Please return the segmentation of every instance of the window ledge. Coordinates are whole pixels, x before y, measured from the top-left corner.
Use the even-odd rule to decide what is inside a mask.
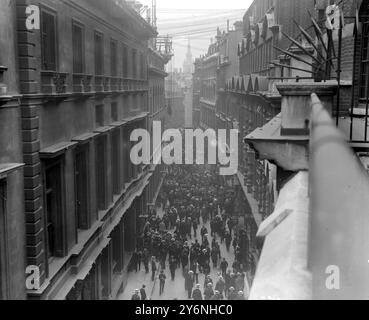
[[[0,164],[0,178],[3,178],[10,173],[24,167],[24,164],[16,163],[8,163],[4,164]]]

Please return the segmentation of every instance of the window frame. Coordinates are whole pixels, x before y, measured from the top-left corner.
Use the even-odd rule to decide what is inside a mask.
[[[7,194],[8,190],[7,183],[7,179],[0,176],[0,300],[4,300],[8,298],[8,290],[9,292],[8,283],[8,275],[9,271],[8,260],[8,255],[7,226]]]
[[[58,43],[59,45],[58,36],[58,20],[57,11],[51,8],[41,4],[40,9],[40,36],[41,58],[41,70],[44,71],[52,71],[56,72],[58,71],[59,63],[59,48]],[[43,14],[47,14],[54,17],[54,28],[55,32],[54,37],[54,45],[55,57],[53,63],[55,64],[54,68],[50,68],[46,67],[45,69],[45,53],[43,25],[44,19]]]
[[[119,121],[118,103],[117,101],[112,101],[111,104],[111,118],[112,122],[116,122]]]
[[[75,170],[75,207],[76,207],[75,211],[76,215],[76,229],[78,234],[78,230],[87,230],[91,227],[90,206],[90,176],[89,172],[90,162],[90,149],[88,143],[81,143],[75,150],[74,158],[75,164],[74,168]],[[81,212],[79,212],[78,203],[79,199],[78,194],[78,173],[77,175],[78,164],[77,164],[79,155],[82,155],[82,161],[85,164],[80,167],[85,171],[82,174],[85,181],[81,183],[84,184],[85,192],[82,200],[85,201],[85,211],[84,213],[85,217],[80,217]],[[85,222],[80,223],[83,218],[85,219]]]
[[[105,123],[105,108],[104,104],[99,104],[95,106],[95,125],[97,128],[102,127],[104,127]],[[101,115],[101,119],[100,118]],[[101,114],[100,113],[101,111]]]
[[[367,87],[369,85],[368,81],[369,75],[368,77],[369,69],[369,35],[365,33],[365,31],[369,32],[369,20],[365,21],[362,21],[362,32],[360,42],[361,40],[360,51],[360,62],[359,60],[360,66],[360,70],[358,80],[359,80],[359,84],[358,88],[359,88],[358,94],[359,98],[359,103],[365,103],[369,98],[367,95],[368,90]],[[364,49],[365,47],[367,59],[365,61],[363,58]],[[365,68],[366,69],[366,73],[364,73]],[[362,92],[363,89],[366,92]],[[363,78],[364,76],[364,80],[363,82]],[[364,86],[363,84],[364,81]]]
[[[65,154],[52,158],[43,160],[43,170],[42,174],[43,182],[43,189],[44,213],[44,227],[45,241],[44,245],[47,264],[47,273],[49,276],[49,270],[48,265],[56,258],[64,258],[67,254],[67,238],[66,234],[67,230],[66,219],[65,187],[65,169],[64,171],[65,163]],[[54,240],[56,244],[54,246],[54,251],[50,256],[49,249],[49,238],[48,227],[49,209],[47,203],[47,194],[51,192],[47,184],[47,176],[48,170],[58,167],[59,171],[58,175],[60,179],[59,186],[60,190],[54,191],[59,198],[59,205],[58,212],[53,214],[55,219],[55,217],[59,220],[55,221],[56,227],[55,229],[59,230],[60,234],[60,239],[54,234]],[[60,230],[58,229],[60,226]]]
[[[104,76],[105,72],[105,51],[104,34],[101,32],[97,30],[95,30],[94,33],[94,72],[95,76]],[[98,64],[98,57],[99,55],[97,49],[97,40],[96,42],[97,36],[100,36],[101,40],[101,60],[102,58],[101,65],[101,70],[99,69]]]
[[[122,77],[125,79],[129,78],[129,51],[127,45],[123,44],[122,47]]]
[[[138,79],[138,73],[137,62],[138,50],[134,48],[132,48],[131,51],[132,60],[131,63],[131,73],[132,79]]]
[[[107,209],[108,205],[107,196],[107,187],[106,189],[108,179],[107,172],[107,165],[108,167],[107,158],[107,134],[101,134],[95,138],[95,156],[94,154],[95,162],[96,188],[95,188],[97,212],[103,211]],[[102,145],[102,152],[98,152],[100,151],[100,142]],[[103,192],[99,192],[101,187],[103,187]],[[103,166],[102,168],[99,166]]]
[[[117,77],[118,75],[118,42],[116,39],[112,38],[110,40],[110,73],[111,77]],[[114,51],[113,53],[113,45],[115,46]]]
[[[83,24],[79,21],[75,19],[72,19],[72,43],[73,49],[72,47],[73,55],[73,73],[76,74],[84,74],[86,70],[86,56],[85,58],[86,52],[85,44],[86,40],[86,29],[84,24]],[[81,69],[83,69],[79,72],[77,72],[75,68],[76,64],[75,58],[75,38],[74,27],[77,27],[81,29],[81,38],[82,36],[81,43]]]

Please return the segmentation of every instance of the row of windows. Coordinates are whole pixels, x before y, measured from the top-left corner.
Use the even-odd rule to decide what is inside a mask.
[[[150,113],[154,114],[155,113],[159,111],[160,109],[164,107],[165,103],[165,90],[163,85],[156,85],[150,88],[150,98],[151,96],[150,103]]]
[[[75,189],[76,231],[89,229],[93,223],[98,219],[98,212],[106,210],[113,201],[113,195],[118,195],[123,191],[125,184],[138,177],[139,173],[142,172],[142,166],[134,166],[130,160],[129,156],[132,143],[127,140],[130,133],[127,127],[122,130],[113,130],[106,134],[102,134],[95,138],[94,143],[95,149],[93,157],[91,158],[91,143],[80,144],[74,151]],[[63,257],[67,255],[67,241],[66,236],[67,232],[66,228],[69,224],[67,223],[65,194],[66,183],[64,167],[65,157],[64,155],[55,159],[43,161],[44,175],[44,189],[46,228],[46,246],[47,257],[50,263],[53,257]],[[95,194],[97,211],[94,214],[91,206],[91,191]],[[95,179],[95,190],[91,190],[91,180],[94,175]],[[94,161],[95,172],[91,172],[91,159]],[[113,192],[109,195],[107,190],[109,190],[109,184],[111,184]],[[109,180],[108,171],[111,171],[111,180]],[[107,147],[110,140],[111,148]],[[108,156],[108,150],[110,150],[110,156]],[[111,170],[107,170],[110,166]]]
[[[209,109],[209,108],[202,107],[201,110],[201,122],[205,124],[209,127],[212,128],[216,128],[216,120],[214,111]]]
[[[119,104],[115,101],[111,103],[110,118],[106,118],[105,108],[104,104],[98,105],[95,108],[95,124],[96,128],[103,127],[108,124],[122,120],[125,118],[131,116],[130,112],[135,112],[139,111],[146,112],[147,110],[147,98],[146,94],[137,95],[127,96],[124,99],[123,105],[121,107],[125,106],[129,106],[122,110],[123,118],[119,114]],[[164,96],[162,93],[161,95],[163,98]]]
[[[57,71],[58,67],[58,37],[57,18],[56,14],[48,10],[41,9],[41,18],[42,24],[41,33],[42,69],[49,71]],[[120,75],[124,78],[143,79],[147,78],[146,61],[144,53],[137,50],[128,48],[125,44],[121,44],[121,70]],[[86,52],[85,50],[86,36],[85,26],[77,21],[72,20],[72,37],[73,59],[73,73],[78,74],[82,74],[86,72]],[[105,41],[103,33],[96,31],[94,33],[94,74],[100,76],[106,74],[105,65]],[[119,43],[116,39],[110,38],[110,74],[113,78],[118,76]]]
[[[274,56],[272,45],[272,40],[270,40],[252,51],[240,59],[241,63],[241,73],[246,74],[257,73],[261,71],[269,69],[269,63],[273,60]]]
[[[201,89],[201,96],[207,99],[208,100],[214,101],[216,98],[217,94],[217,90],[216,81],[214,80],[210,81],[203,82]]]

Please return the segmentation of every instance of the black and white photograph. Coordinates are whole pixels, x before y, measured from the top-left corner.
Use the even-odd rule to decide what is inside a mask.
[[[0,0],[0,300],[125,301],[136,308],[124,316],[159,317],[222,315],[232,316],[252,301],[369,300],[369,0]]]

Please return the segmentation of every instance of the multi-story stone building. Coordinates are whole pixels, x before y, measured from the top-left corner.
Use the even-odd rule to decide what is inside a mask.
[[[337,2],[338,7],[331,7],[329,12],[336,12],[339,18],[333,31],[336,53],[334,60],[335,74],[341,71],[343,81],[339,82],[335,79],[330,81],[280,83],[276,86],[282,98],[281,114],[248,135],[246,139],[258,152],[258,158],[273,161],[287,173],[289,181],[283,184],[274,214],[260,227],[259,236],[266,238],[251,295],[251,299],[333,299],[365,299],[368,294],[368,283],[367,260],[360,257],[368,250],[367,214],[369,182],[367,174],[368,155],[367,151],[368,143],[367,129],[368,115],[368,76],[366,67],[368,54],[368,16],[369,0]],[[324,11],[333,2],[317,1],[318,5],[317,9]],[[328,284],[330,274],[337,275],[339,280],[333,287]],[[345,20],[342,30],[338,23],[341,17]],[[342,34],[342,47],[337,44]],[[343,94],[348,88],[351,94]],[[289,208],[288,212],[283,212],[283,208]],[[338,91],[343,96],[340,101]],[[341,69],[337,64],[341,60]]]
[[[226,32],[221,33],[219,29],[216,39],[219,44],[219,60],[217,84],[218,96],[216,115],[217,119],[217,128],[227,128],[227,124],[233,126],[233,124],[228,118],[227,122],[226,116],[228,112],[226,109],[227,105],[225,88],[227,83],[227,80],[231,78],[239,72],[239,59],[237,50],[234,50],[242,39],[243,23],[240,21],[234,24],[234,30],[229,30],[226,34]]]
[[[18,64],[16,57],[17,48],[16,39],[16,6],[15,1],[1,0],[0,25],[0,299],[25,299],[26,295],[25,286],[25,270],[26,266],[25,257],[25,230],[23,177],[24,169],[22,153],[23,149],[22,143],[21,112],[18,76],[15,71]]]
[[[194,63],[194,71],[192,79],[193,95],[193,127],[195,128],[199,128],[200,126],[201,112],[200,102],[201,90],[201,64],[202,62],[200,58],[197,58]]]
[[[172,56],[157,49],[156,45],[149,45],[157,36],[157,30],[124,1],[65,1],[43,0],[36,3],[27,0],[11,1],[1,0],[2,7],[7,9],[1,13],[0,91],[1,138],[0,163],[0,298],[23,299],[26,295],[25,273],[27,265],[40,270],[40,287],[27,290],[28,299],[113,299],[124,287],[131,255],[135,249],[147,211],[155,201],[164,172],[162,166],[134,165],[130,158],[130,133],[137,128],[151,130],[152,120],[165,121],[166,107],[164,86],[165,66]],[[36,27],[30,27],[26,20],[32,12]],[[40,18],[40,28],[37,27],[37,18]]]
[[[200,126],[205,129],[210,128],[216,128],[216,116],[217,94],[217,77],[219,57],[219,43],[215,42],[210,45],[208,51],[206,55],[202,57],[201,70],[201,82],[200,103],[201,115],[200,122]]]

